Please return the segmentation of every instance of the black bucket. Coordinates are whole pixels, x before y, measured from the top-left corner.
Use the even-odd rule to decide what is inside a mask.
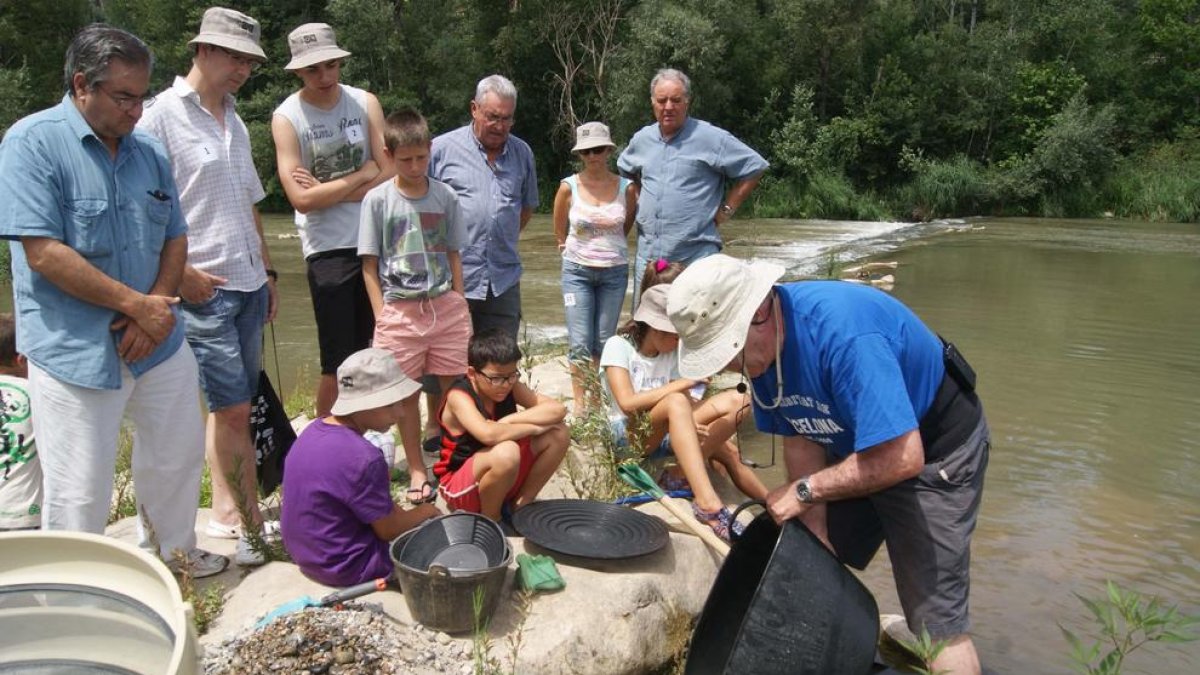
[[[413,618],[429,628],[450,633],[466,632],[475,629],[477,620],[481,623],[490,618],[499,601],[513,553],[499,526],[482,515],[464,512],[458,512],[430,520],[415,531],[403,535],[392,542],[390,549],[397,578]],[[482,604],[476,617],[475,594],[480,592]]]
[[[734,543],[716,578],[693,634],[685,670],[687,675],[730,674],[866,674],[872,671],[879,632],[879,611],[872,595],[805,526],[792,519],[779,528],[765,513],[754,520]]]

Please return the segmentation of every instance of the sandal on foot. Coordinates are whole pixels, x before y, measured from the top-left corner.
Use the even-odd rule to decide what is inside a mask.
[[[664,469],[656,481],[665,492],[690,491],[691,487],[686,477],[673,475],[669,470]]]
[[[708,512],[701,509],[694,501],[691,506],[696,519],[707,525],[724,541],[729,542],[731,530],[734,535],[740,536],[745,528],[741,523],[733,519],[731,513],[727,507],[722,506],[718,511]]]
[[[406,500],[409,504],[416,505],[426,504],[434,502],[437,497],[434,484],[427,480],[419,486],[410,486],[406,491]]]

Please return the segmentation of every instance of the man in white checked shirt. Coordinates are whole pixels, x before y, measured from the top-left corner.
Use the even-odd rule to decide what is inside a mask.
[[[188,258],[179,290],[186,335],[199,363],[200,379],[210,412],[207,425],[206,456],[212,478],[213,514],[206,532],[211,536],[239,539],[235,561],[242,566],[264,564],[262,553],[252,550],[244,534],[244,527],[264,527],[257,503],[254,447],[249,432],[250,403],[256,391],[261,363],[263,324],[275,317],[278,296],[260,216],[255,206],[265,195],[253,164],[247,128],[235,111],[233,95],[267,58],[259,45],[260,27],[255,19],[233,10],[213,6],[205,12],[198,35],[190,42],[194,50],[193,65],[186,78],[177,77],[171,88],[159,94],[138,125],[160,139],[168,151],[188,230]],[[239,491],[249,508],[252,522],[241,524],[236,504]],[[236,464],[241,469],[240,485],[232,485],[229,479]]]

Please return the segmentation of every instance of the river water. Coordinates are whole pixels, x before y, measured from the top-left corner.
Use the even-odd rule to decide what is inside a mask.
[[[983,219],[922,225],[774,220],[737,220],[726,229],[727,252],[740,257],[758,256],[784,263],[795,276],[819,275],[833,261],[892,259],[900,263],[893,293],[960,347],[976,368],[995,443],[973,552],[972,619],[984,665],[1003,673],[1069,672],[1069,649],[1057,626],[1088,632],[1093,624],[1075,594],[1099,598],[1107,579],[1200,612],[1200,339],[1200,226],[1127,222]],[[522,281],[523,304],[534,340],[562,341],[564,334],[557,257],[548,217],[535,217],[521,242],[526,271]],[[316,362],[312,321],[295,240],[271,242],[286,294],[278,337],[286,387],[299,367]],[[1154,644],[1131,656],[1126,672],[1191,673],[1200,661],[1200,643],[1180,645]],[[899,612],[885,556],[863,575],[884,611]],[[751,431],[741,435],[747,454],[763,464],[771,458],[771,442]],[[780,468],[763,470],[768,486],[783,481]],[[286,219],[270,218],[271,232],[291,231]]]
[[[982,511],[973,549],[972,620],[983,664],[1000,673],[1068,673],[1070,651],[1057,626],[1088,632],[1094,626],[1075,594],[1099,598],[1107,580],[1162,597],[1191,613],[1200,613],[1200,342],[1200,226],[1127,222],[988,219],[922,224],[738,219],[726,227],[727,252],[738,257],[763,256],[786,264],[793,276],[819,275],[831,260],[896,260],[900,265],[893,293],[959,347],[976,368],[994,442]],[[315,334],[298,241],[273,238],[293,232],[289,217],[267,216],[273,258],[280,273],[283,304],[275,328],[283,392],[316,373]],[[534,340],[563,341],[558,264],[548,216],[532,220],[520,244],[526,268],[522,283],[524,306]],[[1193,673],[1200,660],[1200,642],[1181,645],[1152,644],[1128,659],[1126,673]],[[884,552],[864,577],[884,612],[899,612]],[[747,454],[763,464],[770,461],[771,440],[749,431],[740,435]],[[782,481],[781,468],[763,470],[768,486]],[[273,350],[268,346],[268,368],[274,373]]]

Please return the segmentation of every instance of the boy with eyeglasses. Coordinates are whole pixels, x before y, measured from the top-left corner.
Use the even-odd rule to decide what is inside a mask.
[[[441,457],[432,469],[440,482],[439,490],[450,509],[480,513],[496,521],[534,500],[564,458],[569,442],[569,433],[563,422],[567,410],[561,403],[536,392],[520,381],[518,363],[522,355],[514,338],[501,328],[491,328],[473,336],[468,347],[467,375],[454,382],[446,393],[438,416],[442,435]]]

